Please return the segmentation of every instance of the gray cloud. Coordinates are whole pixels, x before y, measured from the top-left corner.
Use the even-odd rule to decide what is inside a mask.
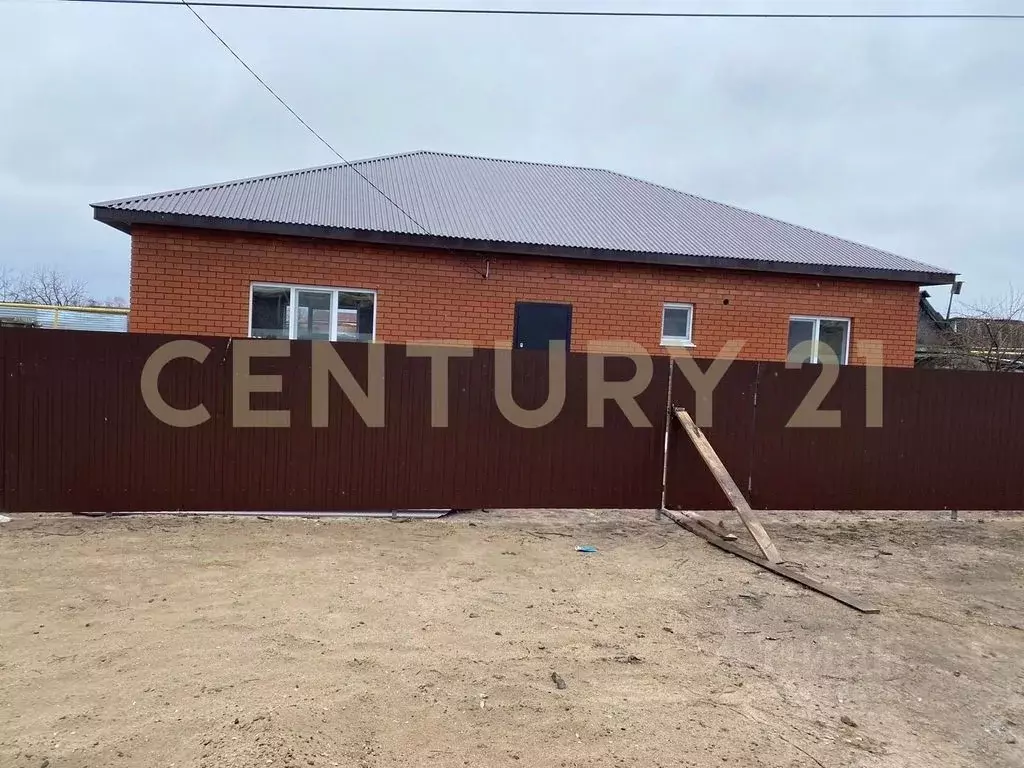
[[[610,168],[963,272],[969,300],[999,294],[1009,282],[1024,283],[1017,251],[1024,238],[1024,154],[1019,141],[1024,104],[1024,23],[667,21],[436,17],[206,10],[204,16],[301,113],[350,159],[420,148]],[[56,263],[88,281],[96,296],[127,293],[129,238],[91,220],[90,201],[331,162],[333,157],[289,117],[184,9],[15,3],[0,8],[0,73],[5,119],[0,122],[0,263],[25,268],[36,262]],[[997,3],[974,3],[980,10],[1000,10]]]

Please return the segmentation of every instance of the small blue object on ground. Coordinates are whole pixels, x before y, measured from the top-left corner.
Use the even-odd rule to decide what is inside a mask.
[[[599,550],[596,547],[588,545],[577,545],[575,548],[577,552],[586,553],[595,553]]]

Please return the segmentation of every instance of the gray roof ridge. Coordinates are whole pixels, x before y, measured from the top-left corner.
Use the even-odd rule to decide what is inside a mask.
[[[252,182],[266,181],[297,176],[304,174],[343,168],[350,166],[364,165],[418,155],[429,155],[523,165],[562,168],[570,170],[583,170],[608,173],[614,172],[599,168],[491,157],[476,155],[420,149],[359,159],[347,162],[325,164],[284,171],[262,174],[152,193],[129,196],[92,203],[92,207],[104,207],[138,201],[159,199],[181,194],[219,189]]]
[[[559,163],[555,163],[492,157],[477,155],[429,150],[422,150],[405,154],[425,154],[473,160],[480,160],[490,162],[566,169],[567,170],[580,170],[607,173],[617,173],[607,169],[590,166],[582,166]],[[391,159],[388,157],[374,159]],[[616,174],[621,176],[625,174]],[[639,179],[635,180],[644,181]]]

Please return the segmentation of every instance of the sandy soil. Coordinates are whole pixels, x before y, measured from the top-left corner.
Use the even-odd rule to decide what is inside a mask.
[[[866,616],[721,552],[651,513],[472,513],[429,522],[150,518],[91,519],[20,515],[0,529],[0,767],[49,768],[96,766],[355,766],[369,768],[392,766],[1024,766],[1024,518],[958,520],[791,516],[766,520],[783,555],[815,575],[876,600],[883,613]],[[575,553],[577,543],[598,546],[597,555]]]

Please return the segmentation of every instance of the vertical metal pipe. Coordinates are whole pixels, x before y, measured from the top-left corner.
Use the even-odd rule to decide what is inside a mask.
[[[667,393],[665,413],[665,424],[663,442],[663,458],[660,506],[656,513],[656,521],[662,517],[661,511],[666,507],[668,450],[669,446],[669,433],[672,416],[672,384],[675,362],[671,355],[668,358],[668,370]]]

